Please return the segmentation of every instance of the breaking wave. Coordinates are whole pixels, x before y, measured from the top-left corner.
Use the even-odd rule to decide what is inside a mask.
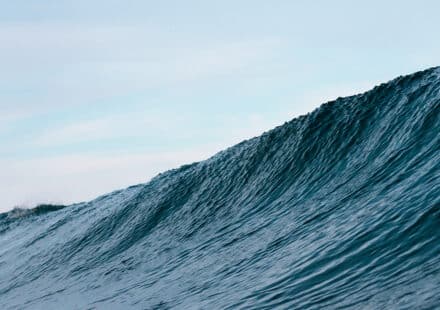
[[[146,309],[191,308],[213,309],[244,308],[316,309],[329,308],[440,308],[440,68],[433,68],[380,85],[364,94],[339,99],[327,103],[308,115],[297,118],[258,137],[245,141],[206,160],[163,173],[149,182],[103,196],[93,201],[65,207],[48,205],[29,210],[16,210],[0,215],[0,303],[3,308],[125,308]]]

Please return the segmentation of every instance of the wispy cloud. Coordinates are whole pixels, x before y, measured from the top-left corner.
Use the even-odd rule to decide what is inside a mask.
[[[210,40],[179,36],[152,28],[128,26],[103,26],[64,24],[11,24],[0,26],[0,64],[4,73],[0,77],[0,89],[4,95],[0,95],[0,107],[10,109],[18,105],[32,109],[38,106],[39,108],[72,105],[89,104],[97,100],[138,91],[172,87],[177,84],[236,76],[245,72],[250,73],[255,71],[256,64],[272,56],[281,41],[275,38],[263,38],[240,40]]]
[[[167,123],[162,120],[159,115],[146,113],[139,111],[126,111],[125,113],[119,114],[109,114],[96,118],[81,120],[75,120],[64,123],[57,124],[46,128],[34,137],[30,142],[30,146],[35,147],[56,147],[61,145],[78,144],[93,141],[98,141],[128,137],[138,137],[145,136],[147,132],[162,133],[168,133],[170,134],[180,126],[185,119],[178,116],[167,116]]]
[[[74,143],[97,140],[105,138],[109,136],[113,133],[112,128],[112,123],[110,119],[103,119],[101,120],[94,120],[70,124],[59,128],[47,130],[40,135],[40,136],[33,140],[33,144],[37,146],[43,146],[56,145],[68,143]]]

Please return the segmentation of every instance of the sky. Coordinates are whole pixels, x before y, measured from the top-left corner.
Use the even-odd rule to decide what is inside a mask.
[[[396,77],[440,64],[440,17],[440,2],[436,1],[292,1],[224,0],[220,1],[50,0],[0,0],[0,213],[16,207],[32,207],[39,203],[71,203],[89,200],[111,191],[147,181],[158,173],[184,164],[206,159],[217,152],[240,141],[260,134],[295,117],[311,111],[326,101],[368,90],[375,85]]]

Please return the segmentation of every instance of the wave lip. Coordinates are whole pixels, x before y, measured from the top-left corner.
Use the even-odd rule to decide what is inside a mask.
[[[219,153],[206,161],[184,166],[161,174],[151,181],[103,196],[93,201],[65,207],[47,205],[0,215],[0,299],[5,308],[179,308],[283,308],[287,309],[354,308],[435,308],[440,306],[440,81],[440,68],[431,68],[378,86],[366,93],[330,101],[309,114],[295,119],[256,138],[250,139]]]

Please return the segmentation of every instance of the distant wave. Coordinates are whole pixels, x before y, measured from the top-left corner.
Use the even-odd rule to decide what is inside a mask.
[[[44,309],[59,308],[209,309],[274,308],[286,309],[361,308],[435,309],[440,306],[440,68],[433,68],[380,85],[364,94],[338,99],[325,104],[310,114],[295,119],[256,138],[248,140],[217,154],[208,160],[163,173],[148,183],[135,186],[100,197],[93,201],[69,206],[43,205],[31,210],[15,210],[0,215],[0,304],[7,309],[38,308]]]
[[[47,204],[40,204],[33,208],[28,209],[26,208],[17,207],[15,208],[11,211],[6,214],[9,218],[19,218],[27,216],[36,215],[40,215],[51,212],[59,210],[67,206],[62,205],[48,204]]]

